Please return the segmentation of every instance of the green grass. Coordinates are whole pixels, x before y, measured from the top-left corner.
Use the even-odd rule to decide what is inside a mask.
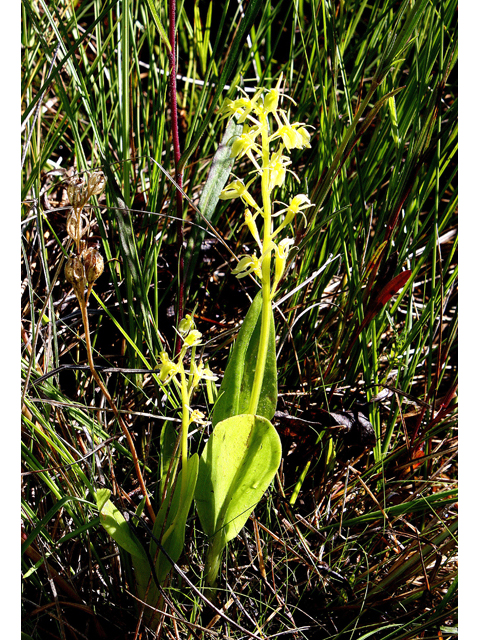
[[[298,288],[276,311],[280,410],[303,421],[276,420],[285,453],[281,471],[241,536],[229,544],[218,600],[231,620],[261,637],[385,639],[454,637],[457,624],[456,532],[457,245],[457,8],[455,2],[284,2],[249,2],[242,28],[237,2],[193,3],[178,4],[178,101],[184,190],[197,203],[225,128],[217,113],[225,96],[236,96],[236,87],[274,86],[281,72],[297,105],[284,104],[296,120],[316,127],[311,149],[291,157],[294,172],[276,198],[285,202],[301,189],[317,205],[295,221],[296,247],[277,300]],[[71,173],[101,166],[108,176],[106,192],[95,205],[92,238],[109,261],[89,303],[95,364],[121,368],[152,367],[164,346],[174,347],[179,268],[174,188],[158,165],[174,176],[168,89],[168,56],[146,2],[57,2],[25,0],[22,4],[22,145],[26,152],[22,172],[22,371],[25,395],[22,419],[22,509],[24,544],[22,560],[22,630],[33,638],[134,637],[138,619],[128,558],[100,527],[92,491],[107,486],[120,507],[135,511],[139,495],[131,457],[120,430],[87,370],[65,370],[34,386],[35,380],[58,366],[86,364],[83,329],[77,304],[59,266],[66,251],[66,174],[50,174],[56,163]],[[212,240],[197,265],[184,305],[208,340],[205,349],[212,370],[223,372],[230,342],[257,288],[229,274],[236,263],[220,241]],[[155,505],[161,473],[159,435],[165,419],[179,419],[177,397],[166,394],[154,375],[101,373],[130,429]],[[210,637],[207,627],[214,615],[182,578],[172,575],[160,638]],[[250,244],[241,209],[221,200],[211,218],[218,233],[237,256]],[[180,565],[193,585],[200,586],[207,542],[192,511]],[[347,438],[331,414],[360,410],[373,426],[378,442],[372,447],[347,446]],[[380,308],[377,294],[405,268],[413,273],[404,286]],[[211,628],[221,637],[240,638],[246,635],[221,617]],[[185,241],[201,219],[185,205]],[[157,4],[163,27],[168,28],[166,5]],[[202,448],[201,433],[191,436],[192,451]],[[233,173],[245,178],[248,167],[236,162]],[[377,402],[384,389],[391,395]]]

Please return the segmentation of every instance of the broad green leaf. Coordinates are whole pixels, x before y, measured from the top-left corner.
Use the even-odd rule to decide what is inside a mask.
[[[199,465],[199,458],[197,454],[193,454],[188,460],[188,480],[186,494],[180,504],[182,476],[183,470],[179,472],[172,498],[170,503],[171,489],[167,494],[157,515],[153,530],[154,536],[159,540],[167,532],[175,519],[175,527],[166,540],[162,540],[162,545],[175,563],[179,559],[184,545],[186,521],[194,495]],[[171,562],[159,549],[156,564],[157,579],[162,583],[172,567]],[[157,543],[153,539],[150,544],[150,553],[153,558],[157,553]]]
[[[200,520],[205,533],[210,537],[220,537],[224,545],[238,534],[273,479],[281,461],[281,446],[280,439],[275,429],[269,421],[262,417],[245,414],[232,417],[219,423],[214,429],[201,456],[195,497]]]
[[[250,399],[253,386],[261,328],[262,295],[260,291],[253,301],[240,330],[235,344],[232,349],[223,380],[219,392],[219,398],[215,406],[212,418],[213,426],[233,416],[248,413]],[[274,318],[271,310],[269,342],[262,389],[257,411],[257,415],[263,416],[269,420],[273,418],[277,403],[277,375]]]
[[[114,539],[117,544],[133,556],[148,562],[146,553],[138,540],[132,532],[127,522],[121,513],[109,499],[111,492],[107,489],[100,489],[95,495],[100,515],[100,522],[110,536]]]

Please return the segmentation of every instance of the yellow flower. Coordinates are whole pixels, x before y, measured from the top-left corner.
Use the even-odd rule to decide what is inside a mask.
[[[231,157],[241,157],[246,154],[254,164],[257,164],[252,152],[260,153],[260,150],[254,139],[250,133],[244,133],[236,139],[232,145],[231,152]]]
[[[245,204],[253,207],[258,209],[258,206],[253,198],[248,191],[248,188],[252,183],[255,179],[255,178],[246,185],[239,179],[235,180],[225,187],[221,193],[218,199],[226,200],[235,198],[240,197]]]
[[[190,423],[195,423],[204,426],[211,424],[210,421],[206,420],[205,418],[205,414],[202,412],[198,410],[191,410],[190,421]]]
[[[162,382],[165,382],[171,379],[178,371],[178,366],[170,360],[166,352],[160,352],[160,359],[161,365],[159,376]]]
[[[261,261],[254,255],[247,255],[241,258],[236,268],[231,272],[239,278],[242,278],[253,272],[261,279]]]
[[[274,187],[283,185],[285,180],[286,174],[286,168],[291,162],[287,157],[282,155],[282,149],[272,154],[268,167],[270,170],[270,177],[269,188],[271,192]]]
[[[187,336],[184,337],[184,344],[189,347],[197,346],[197,345],[201,344],[201,342],[202,334],[197,330],[194,329],[189,332]]]
[[[287,258],[288,259],[289,247],[294,244],[294,240],[291,238],[285,238],[275,247],[275,276],[272,291],[276,291],[275,290],[284,272]]]
[[[278,116],[276,118],[280,128],[271,136],[270,140],[272,141],[280,137],[285,147],[289,151],[294,148],[302,149],[303,148],[310,148],[310,134],[302,123],[296,123],[290,124],[286,115],[285,112],[281,111],[281,115],[283,119],[284,123],[282,124]]]
[[[246,209],[245,214],[245,223],[250,231],[255,240],[259,246],[260,250],[262,250],[262,242],[255,222],[255,218],[250,211],[251,210]]]

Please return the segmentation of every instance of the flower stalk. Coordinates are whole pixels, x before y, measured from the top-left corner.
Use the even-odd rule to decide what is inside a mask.
[[[145,499],[145,504],[151,518],[155,523],[155,515],[142,474],[138,457],[132,437],[119,412],[116,405],[95,368],[93,360],[87,307],[89,298],[94,284],[103,272],[104,268],[103,256],[93,247],[87,248],[83,236],[87,235],[90,227],[89,218],[84,215],[84,208],[93,195],[100,195],[105,187],[106,181],[102,171],[95,171],[86,175],[85,179],[77,177],[71,181],[67,188],[67,192],[72,209],[67,220],[67,232],[75,243],[76,253],[68,258],[65,268],[65,278],[72,286],[79,305],[85,332],[85,339],[88,363],[92,376],[100,388],[112,410],[126,438],[131,454],[138,481]]]
[[[277,244],[274,239],[292,223],[297,213],[312,205],[306,195],[300,194],[294,197],[288,205],[274,215],[271,195],[275,189],[284,185],[290,161],[287,155],[291,149],[309,147],[310,134],[302,123],[290,123],[286,112],[279,107],[281,77],[275,88],[267,91],[260,87],[252,99],[242,98],[233,101],[227,99],[223,107],[222,117],[234,116],[244,127],[243,134],[232,145],[232,156],[241,157],[246,154],[261,177],[262,208],[258,206],[248,190],[253,180],[246,186],[238,178],[228,185],[219,198],[226,199],[240,198],[245,205],[256,209],[254,216],[248,207],[245,211],[245,222],[261,251],[261,256],[249,255],[242,257],[234,272],[240,278],[253,272],[261,280],[262,294],[262,319],[257,362],[248,413],[256,415],[261,394],[267,356],[270,327],[270,311],[272,301],[284,272],[289,251],[294,242],[292,238],[285,238]],[[273,218],[285,213],[285,217],[275,231],[273,228]],[[256,220],[263,218],[263,242],[261,242]],[[275,262],[273,281],[271,276],[272,254]],[[277,128],[271,133],[272,126]]]
[[[188,469],[189,465],[188,448],[188,440],[189,426],[193,422],[203,425],[207,424],[202,413],[198,411],[193,411],[190,407],[193,394],[202,380],[215,381],[217,378],[201,360],[197,363],[195,357],[195,348],[201,343],[202,335],[196,328],[191,314],[187,314],[179,324],[178,335],[183,344],[175,362],[169,358],[165,351],[161,355],[162,366],[159,376],[163,383],[173,382],[180,392],[182,408],[182,421],[180,438],[182,474],[180,492],[180,504],[184,503],[187,494],[188,484]],[[173,521],[162,537],[163,544],[176,529],[179,511]],[[184,358],[191,347],[190,366],[188,373],[185,371]]]

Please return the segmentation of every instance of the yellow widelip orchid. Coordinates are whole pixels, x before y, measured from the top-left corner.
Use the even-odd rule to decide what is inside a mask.
[[[251,195],[248,190],[249,186],[254,182],[255,178],[254,177],[246,186],[241,179],[237,179],[232,182],[223,189],[218,199],[224,200],[233,199],[239,196],[246,205],[254,207],[256,209],[260,209]]]
[[[261,279],[266,304],[274,294],[285,268],[289,248],[293,243],[293,239],[284,239],[277,245],[273,241],[281,230],[290,224],[298,213],[313,205],[305,194],[296,195],[285,208],[275,214],[272,210],[271,193],[275,188],[284,186],[287,170],[297,177],[288,167],[292,164],[287,154],[293,149],[310,148],[310,134],[303,122],[296,122],[291,124],[285,111],[278,107],[281,96],[280,87],[283,78],[280,77],[274,89],[267,90],[260,87],[251,100],[245,97],[225,102],[222,113],[236,117],[238,122],[243,124],[243,133],[232,143],[231,156],[240,158],[245,155],[250,159],[262,181],[261,191],[263,203],[262,207],[258,206],[249,191],[250,186],[255,178],[246,185],[237,178],[221,192],[220,199],[226,200],[239,197],[247,207],[245,214],[245,223],[260,249],[260,259],[255,254],[242,256],[232,273],[241,278],[253,273]],[[272,289],[269,272],[272,252],[275,258],[275,270]],[[285,217],[276,230],[272,228],[274,218],[285,212]],[[260,212],[264,220],[262,235],[257,225],[256,218]],[[271,149],[272,143],[276,143],[277,149]],[[253,215],[249,208],[255,209]]]
[[[269,188],[271,192],[276,186],[281,186],[284,184],[287,170],[286,167],[292,163],[286,156],[282,155],[283,148],[273,154],[268,165],[270,172]]]
[[[306,222],[305,214],[303,214],[303,210],[313,205],[305,194],[297,194],[291,201],[289,205],[275,214],[275,216],[278,216],[285,212],[286,212],[284,219],[277,229],[272,233],[272,238],[276,237],[280,231],[292,222],[297,213],[302,213]]]
[[[194,329],[193,328],[184,338],[184,344],[189,347],[199,346],[197,345],[201,344],[202,334],[198,330]]]
[[[201,380],[216,381],[218,380],[218,376],[213,373],[207,365],[206,367],[200,359],[198,365],[193,361],[191,368],[191,373],[192,377],[190,385],[194,388],[198,385]]]
[[[171,361],[167,353],[162,351],[160,354],[160,360],[161,366],[159,376],[160,380],[165,383],[178,373],[178,365]]]
[[[207,426],[211,424],[211,421],[206,420],[205,415],[204,413],[198,410],[191,410],[190,421],[190,423],[194,423],[203,426]]]
[[[252,111],[255,111],[257,101],[264,89],[259,89],[251,99],[244,97],[233,100],[226,98],[221,109],[221,119],[231,116],[238,116],[237,122],[240,124],[244,122],[249,118]]]
[[[260,278],[262,274],[261,271],[261,260],[254,255],[246,255],[241,258],[237,266],[232,270],[232,274],[236,275],[238,278],[242,278],[248,275],[253,272]]]
[[[255,141],[254,136],[249,133],[244,133],[236,139],[232,145],[231,152],[231,158],[236,157],[240,158],[246,155],[256,167],[260,171],[260,167],[253,153],[254,152],[258,155],[262,152]]]
[[[290,247],[294,244],[294,240],[291,238],[285,238],[277,245],[275,245],[275,272],[274,281],[272,289],[273,293],[275,291],[285,270],[286,262],[289,253]]]
[[[245,223],[247,226],[258,245],[262,252],[262,242],[255,222],[255,218],[250,211],[251,210],[246,209],[245,214]]]

